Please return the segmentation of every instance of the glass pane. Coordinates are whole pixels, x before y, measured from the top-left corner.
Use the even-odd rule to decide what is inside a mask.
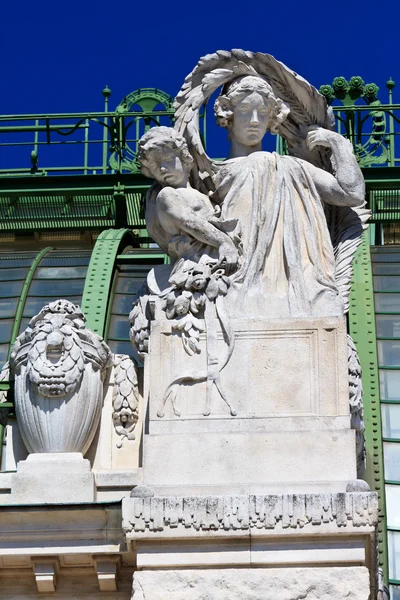
[[[378,355],[378,362],[379,366],[400,366],[400,341],[393,341],[387,340],[383,341],[378,339],[377,343]]]
[[[0,272],[0,281],[7,281],[12,280],[25,279],[28,272],[28,268],[10,268],[8,269],[1,269]],[[0,260],[0,267],[2,267],[3,266]]]
[[[374,275],[400,275],[400,264],[385,264],[373,263],[372,266],[372,271]]]
[[[112,313],[117,314],[121,314],[128,315],[132,307],[133,298],[129,295],[115,294],[113,300]]]
[[[75,267],[41,267],[36,270],[34,278],[37,279],[67,279],[86,278],[87,268],[86,266],[77,266]]]
[[[134,358],[138,365],[143,366],[135,350],[130,342],[126,342],[110,340],[107,342],[111,350],[115,354],[119,353],[122,354],[126,354]]]
[[[388,540],[389,562],[389,578],[400,580],[400,532],[388,531]]]
[[[147,272],[141,272],[143,273],[136,274],[134,278],[132,277],[124,277],[118,276],[117,283],[115,289],[115,293],[129,294],[133,297],[140,288],[142,287],[146,280]]]
[[[31,317],[37,315],[44,306],[48,304],[53,300],[46,297],[35,297],[33,298],[28,298],[25,304],[23,315],[26,317]],[[75,304],[80,305],[81,301],[81,296],[75,296],[73,297],[67,297],[66,299]]]
[[[386,245],[381,245],[371,246],[370,250],[372,255],[373,254],[392,253],[393,253],[399,250],[399,248],[392,245],[389,246],[385,244]]]
[[[380,388],[380,395],[382,400],[400,400],[400,371],[396,370],[390,371],[379,370]]]
[[[376,312],[389,312],[400,313],[400,294],[392,293],[394,294],[381,294],[377,293],[374,295],[375,303],[375,308]]]
[[[386,495],[387,522],[387,528],[400,528],[400,514],[399,510],[400,502],[400,486],[394,485],[386,485],[385,489]]]
[[[384,442],[383,446],[384,448],[384,460],[385,480],[400,481],[400,443],[396,443]]]
[[[390,592],[390,596],[391,600],[400,600],[400,586],[391,585],[389,586]]]
[[[5,320],[0,320],[0,342],[4,342],[9,343],[10,341],[11,334],[12,328],[14,321],[13,319],[9,319]]]
[[[16,256],[16,254],[11,254],[7,253],[7,254],[0,253],[0,264],[1,268],[11,268],[26,267],[30,267],[34,259],[35,259],[37,255],[36,251],[32,253],[29,253],[22,256]]]
[[[60,298],[73,294],[82,294],[84,286],[85,279],[59,280],[58,279],[50,281],[46,280],[36,280],[32,281],[29,291],[29,296],[43,296],[45,295]]]
[[[392,276],[376,276],[372,279],[374,279],[374,290],[387,291],[400,291],[400,277]]]
[[[13,317],[15,314],[16,309],[19,298],[12,298],[8,299],[2,299],[0,303],[0,317]]]
[[[130,326],[127,316],[112,316],[110,322],[108,337],[113,338],[122,338],[129,339],[129,330]]]
[[[9,348],[9,343],[5,343],[7,344],[0,344],[0,369],[3,367],[7,359],[7,356]]]
[[[22,318],[20,322],[20,326],[18,334],[19,335],[27,328],[32,317],[27,317],[23,318]]]
[[[390,404],[381,404],[382,426],[382,431],[383,437],[388,438],[393,438],[400,439],[400,405]]]
[[[74,267],[77,266],[84,266],[89,264],[90,259],[91,255],[91,251],[89,250],[87,251],[80,251],[76,252],[66,251],[64,253],[59,251],[50,252],[44,257],[40,263],[40,267],[57,267],[61,266],[65,267],[70,266]]]
[[[11,281],[3,282],[0,286],[0,297],[3,298],[14,296],[19,296],[21,292],[24,283],[24,279],[19,281]]]
[[[376,315],[376,329],[377,337],[387,337],[400,338],[400,316],[384,315]]]
[[[384,253],[376,254],[372,253],[371,256],[371,260],[374,262],[400,262],[400,253],[395,253],[391,252],[393,253]]]

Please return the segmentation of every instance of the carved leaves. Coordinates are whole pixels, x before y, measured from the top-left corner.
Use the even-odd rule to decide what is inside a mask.
[[[338,291],[344,302],[344,312],[347,313],[349,309],[349,298],[353,271],[352,262],[356,251],[361,242],[363,232],[368,226],[367,222],[371,214],[370,210],[363,207],[358,208],[331,206],[326,209],[327,218],[330,230],[335,259],[335,280]]]
[[[117,447],[122,448],[124,438],[130,440],[135,440],[135,435],[134,430],[139,416],[138,412],[139,402],[138,383],[135,365],[131,358],[127,355],[117,353],[114,357],[114,383],[113,406],[113,421],[116,432],[120,438],[117,442]]]
[[[196,263],[189,260],[181,259],[176,263],[169,279],[172,288],[166,298],[165,314],[168,319],[176,319],[172,325],[173,330],[181,335],[183,347],[189,356],[201,352],[199,343],[200,335],[205,329],[202,319],[204,315],[204,308],[207,300],[214,302],[218,296],[226,296],[231,281],[225,274],[225,270],[218,268],[215,262],[205,263]]]
[[[95,370],[100,369],[103,378],[106,368],[110,365],[111,355],[109,348],[100,337],[85,327],[85,317],[78,307],[66,300],[59,300],[44,307],[37,316],[33,317],[28,327],[17,339],[11,354],[10,363],[11,369],[18,373],[22,364],[26,365],[28,378],[42,396],[55,397],[69,395],[79,388],[87,362],[91,362]]]

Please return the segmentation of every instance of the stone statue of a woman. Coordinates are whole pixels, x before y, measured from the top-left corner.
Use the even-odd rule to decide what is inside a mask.
[[[358,228],[347,241],[352,254],[363,230],[358,208],[364,204],[364,182],[349,141],[330,129],[330,118],[325,101],[312,86],[269,55],[240,51],[216,52],[203,58],[186,81],[176,100],[177,129],[185,135],[196,161],[197,171],[193,174],[199,188],[208,188],[211,199],[222,206],[221,219],[237,219],[241,226],[242,259],[239,268],[231,277],[231,288],[226,301],[230,315],[289,317],[342,315],[345,309],[349,282],[337,282],[338,260],[337,243],[342,242],[347,225]],[[215,113],[218,125],[227,128],[230,141],[229,158],[221,163],[211,161],[206,155],[198,133],[198,109],[221,84],[223,89],[215,104]],[[280,134],[288,141],[289,157],[262,151],[261,143],[266,131]],[[349,281],[351,259],[344,270]],[[341,222],[342,231],[338,231],[337,222]]]
[[[368,217],[364,204],[364,181],[349,141],[333,131],[332,116],[322,95],[310,84],[270,55],[234,50],[204,56],[186,80],[175,100],[176,120],[174,128],[193,159],[190,176],[174,188],[162,173],[149,192],[147,200],[147,222],[154,239],[170,254],[172,263],[149,274],[145,291],[137,301],[130,316],[132,340],[140,352],[147,353],[152,320],[170,320],[162,325],[181,337],[185,351],[192,356],[205,351],[207,362],[183,362],[174,372],[168,385],[159,395],[157,416],[162,419],[169,400],[175,416],[180,416],[178,387],[207,382],[205,399],[200,392],[192,401],[204,406],[203,415],[211,415],[216,388],[232,416],[246,411],[240,405],[253,395],[248,390],[228,389],[231,380],[238,384],[234,367],[236,347],[256,325],[265,327],[265,331],[298,327],[304,330],[334,323],[344,325],[343,315],[348,311],[352,260]],[[227,129],[230,142],[229,157],[223,161],[213,161],[206,154],[199,128],[199,111],[215,92],[221,89],[214,108],[218,125]],[[275,350],[269,347],[269,335],[262,330],[256,334],[257,359],[251,362],[274,363],[274,376],[281,380],[287,369],[286,351],[275,360]],[[262,141],[267,131],[280,134],[287,142],[288,155],[262,151]],[[362,410],[358,372],[354,373],[350,384],[358,390],[352,402],[358,415],[354,427],[360,431],[360,464],[363,463]],[[262,397],[275,398],[281,394],[272,389],[270,378],[263,372]],[[238,250],[233,261],[218,249],[217,232],[223,249],[227,240]],[[159,157],[165,157],[172,150],[158,132],[150,135],[160,139]],[[200,205],[189,206],[188,190],[201,196]],[[311,372],[305,351],[298,371]],[[232,223],[234,228],[226,239],[217,229]],[[188,255],[183,244],[175,244],[184,237],[196,252]],[[350,364],[357,364],[356,349],[349,341]],[[176,166],[179,162],[179,151],[173,152],[170,163]],[[164,217],[174,218],[172,229]],[[341,352],[346,342],[342,332]],[[149,143],[145,135],[141,145]],[[207,257],[211,243],[210,263]],[[265,349],[259,341],[264,337]]]
[[[335,263],[332,245],[323,208],[325,203],[340,206],[361,206],[364,200],[364,181],[349,142],[339,134],[318,126],[307,127],[306,144],[310,150],[317,146],[329,148],[336,171],[334,175],[302,159],[261,151],[261,141],[267,131],[275,132],[291,111],[281,100],[276,98],[270,85],[262,78],[251,75],[237,78],[227,85],[215,104],[217,123],[228,130],[231,146],[228,160],[218,167],[213,178],[216,190],[212,196],[222,204],[222,218],[237,218],[242,228],[243,262],[232,278],[231,302],[236,295],[234,312],[281,317],[289,316],[338,315],[343,313],[343,303],[335,284]]]

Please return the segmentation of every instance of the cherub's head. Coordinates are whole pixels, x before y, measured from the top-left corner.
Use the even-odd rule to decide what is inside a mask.
[[[277,133],[280,125],[287,117],[290,111],[283,101],[275,96],[272,87],[262,77],[252,75],[239,77],[227,84],[215,102],[214,111],[218,125],[227,129],[230,139],[234,139],[247,146],[252,146],[260,143],[266,132]]]
[[[141,165],[141,172],[148,177],[153,178],[163,186],[181,187],[187,184],[193,163],[193,159],[188,149],[187,143],[181,134],[169,127],[160,126],[151,128],[140,140],[138,147],[138,159]]]

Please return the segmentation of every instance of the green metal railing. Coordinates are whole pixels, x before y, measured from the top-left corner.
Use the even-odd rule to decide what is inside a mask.
[[[6,154],[12,149],[15,153],[15,158],[9,161],[10,166],[4,167],[4,159],[0,161],[0,176],[13,176],[30,175],[43,176],[53,174],[90,174],[130,172],[140,171],[135,160],[138,141],[146,129],[153,125],[159,125],[163,117],[167,118],[167,124],[171,124],[174,113],[172,109],[144,113],[139,111],[123,114],[112,112],[34,115],[0,115],[0,153]],[[68,153],[65,149],[74,146],[74,152]],[[21,164],[16,168],[11,166],[14,161]],[[53,153],[45,153],[50,145]],[[72,159],[72,164],[64,164]]]
[[[33,175],[37,178],[50,175],[91,175],[121,173],[139,173],[140,169],[136,158],[139,138],[151,127],[161,125],[173,126],[174,120],[173,98],[164,92],[154,88],[139,89],[125,97],[113,112],[109,110],[108,103],[111,92],[107,87],[103,90],[104,102],[104,112],[92,112],[45,114],[0,115],[0,178],[18,177]],[[205,141],[205,107],[200,116],[200,122],[203,140]]]

